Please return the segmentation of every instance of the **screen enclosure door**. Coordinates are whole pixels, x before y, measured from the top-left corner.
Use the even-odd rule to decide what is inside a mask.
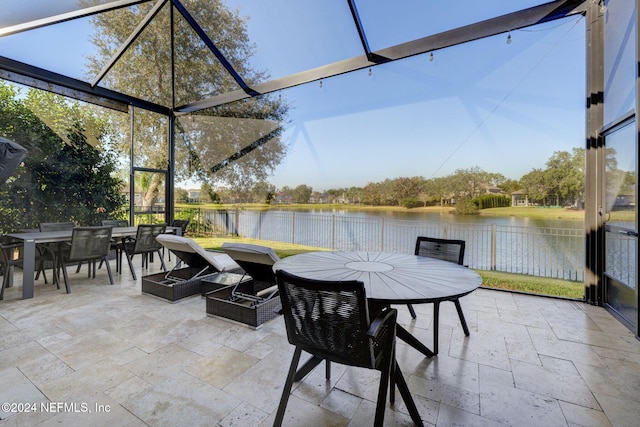
[[[605,270],[604,274],[605,290],[605,305],[638,336],[638,294],[637,271],[637,161],[636,123],[634,119],[614,129],[605,135],[606,159],[605,170],[606,204],[605,243]]]

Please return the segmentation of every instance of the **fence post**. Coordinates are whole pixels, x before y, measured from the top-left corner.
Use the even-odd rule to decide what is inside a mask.
[[[384,251],[384,234],[385,218],[382,218],[381,221],[381,230],[380,237],[381,235],[380,247],[380,251]]]
[[[336,214],[332,215],[331,232],[331,249],[334,250],[335,250],[335,228]]]
[[[261,211],[259,212],[258,225],[258,239],[260,240],[262,239],[262,235],[261,231],[262,227],[262,222],[263,212]]]
[[[490,260],[490,270],[495,271],[496,269],[497,244],[497,227],[495,223],[491,225],[491,233],[490,246],[491,244],[490,255],[491,259]]]
[[[291,243],[294,244],[295,244],[295,212],[292,212],[292,236]]]

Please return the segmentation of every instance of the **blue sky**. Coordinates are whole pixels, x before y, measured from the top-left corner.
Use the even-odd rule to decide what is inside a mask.
[[[271,179],[277,187],[306,184],[317,190],[354,186],[406,176],[440,177],[461,169],[476,167],[517,179],[535,168],[544,168],[546,160],[555,152],[585,146],[585,26],[582,18],[577,16],[526,29],[511,31],[511,44],[506,43],[506,34],[434,52],[433,62],[423,55],[384,65],[342,76],[288,90],[281,95],[292,104],[286,138],[289,148],[288,156]],[[351,24],[346,1],[296,2],[294,7],[286,0],[269,2],[232,0],[228,3],[248,17],[248,33],[257,46],[256,67],[268,68],[275,77],[361,54],[361,45]],[[545,2],[533,0],[513,2],[491,1],[426,2],[422,0],[406,0],[400,3],[377,0],[357,2],[371,48],[375,50]],[[332,46],[332,50],[319,49],[325,42]],[[285,42],[273,45],[273,39]]]
[[[289,148],[287,157],[270,179],[278,187],[306,184],[319,191],[338,187],[363,186],[368,183],[407,176],[435,177],[448,175],[457,169],[478,167],[516,180],[534,168],[542,168],[554,151],[567,151],[584,145],[585,113],[585,26],[578,16],[528,29],[511,31],[512,44],[506,44],[506,34],[434,52],[433,62],[427,54],[383,65],[341,76],[284,91],[281,96],[291,104],[285,137]],[[346,1],[334,0],[319,2],[282,0],[229,0],[228,4],[247,17],[248,34],[256,45],[255,68],[269,70],[273,78],[361,54],[361,47],[350,17]],[[386,0],[358,1],[360,13],[372,49],[377,49],[544,2],[537,0],[509,2],[503,0],[440,2],[436,6],[423,0],[406,0],[392,5]],[[89,38],[90,27],[85,19],[57,25],[55,33],[48,28],[0,39],[0,54],[16,59],[33,58],[35,49],[42,64],[54,64],[55,70],[80,78],[84,57],[91,49]]]
[[[409,176],[435,177],[448,175],[456,170],[477,166],[489,172],[499,172],[509,178],[517,179],[534,168],[543,168],[546,161],[556,151],[569,151],[584,144],[584,26],[574,20],[546,32],[513,32],[511,44],[507,45],[503,35],[434,53],[433,63],[425,55],[374,68],[370,77],[366,70],[324,81],[322,88],[313,84],[291,90],[293,105],[291,128],[287,135],[290,151],[286,162],[274,177],[276,186],[306,184],[318,190],[352,185],[360,186],[390,178]]]

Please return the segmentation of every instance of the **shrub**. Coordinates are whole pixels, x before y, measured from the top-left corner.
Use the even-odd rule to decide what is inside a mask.
[[[479,210],[475,203],[470,199],[460,199],[456,204],[456,213],[464,215],[475,215],[479,214]]]
[[[473,201],[479,209],[484,209],[502,207],[509,207],[511,204],[511,199],[503,195],[487,194],[474,198]]]
[[[425,206],[424,205],[424,203],[416,198],[412,197],[410,197],[402,200],[401,205],[408,209]]]

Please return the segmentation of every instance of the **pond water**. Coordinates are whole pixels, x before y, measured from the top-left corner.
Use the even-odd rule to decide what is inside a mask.
[[[584,224],[582,220],[556,219],[542,219],[511,216],[507,217],[474,215],[460,215],[449,213],[402,211],[355,211],[340,209],[322,209],[295,210],[298,212],[306,212],[320,214],[332,214],[352,217],[369,218],[386,218],[398,220],[406,220],[430,222],[440,222],[464,224],[470,224],[487,225],[494,224],[504,226],[537,227],[544,228],[571,228],[582,229]],[[272,211],[279,212],[291,212],[291,210],[281,209],[272,209]]]

